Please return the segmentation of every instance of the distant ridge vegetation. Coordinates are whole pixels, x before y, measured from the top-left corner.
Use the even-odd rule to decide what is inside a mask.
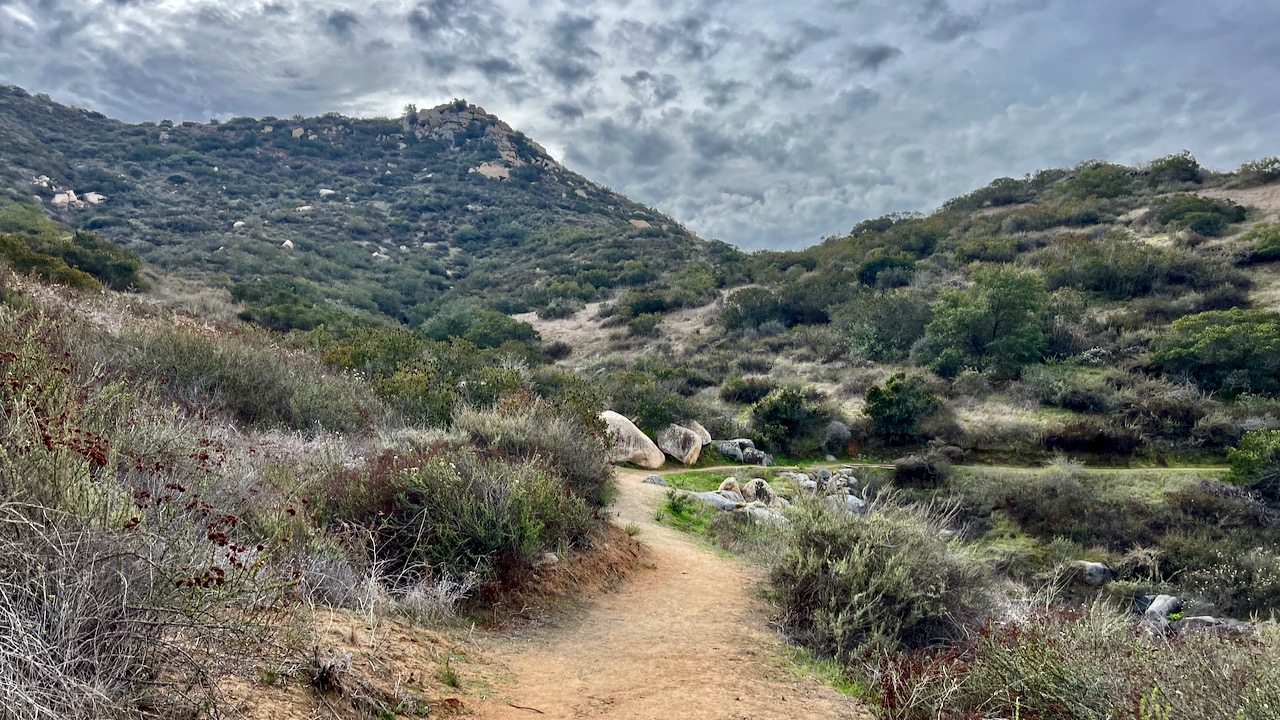
[[[332,114],[311,118],[236,118],[224,122],[127,124],[8,86],[0,88],[0,191],[12,201],[38,204],[72,228],[91,231],[135,252],[149,263],[181,275],[202,276],[237,290],[237,298],[250,306],[250,317],[281,329],[394,322],[417,326],[450,303],[463,302],[507,313],[596,300],[618,288],[646,285],[690,263],[736,253],[729,246],[698,240],[672,219],[565,169],[519,131],[461,100],[421,112],[410,105],[403,118],[355,119]]]

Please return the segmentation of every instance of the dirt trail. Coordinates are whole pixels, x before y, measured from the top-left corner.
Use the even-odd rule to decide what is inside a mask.
[[[643,528],[639,537],[648,549],[647,563],[616,592],[600,595],[581,617],[564,626],[515,637],[482,640],[485,657],[504,666],[512,678],[476,709],[476,717],[497,719],[566,718],[675,719],[866,718],[870,715],[857,703],[817,681],[802,677],[786,666],[784,642],[768,627],[764,604],[749,593],[761,578],[757,569],[697,545],[691,538],[654,522],[654,509],[662,500],[663,488],[642,483],[645,472],[622,470],[619,475],[620,496],[614,509],[618,524],[634,523]]]

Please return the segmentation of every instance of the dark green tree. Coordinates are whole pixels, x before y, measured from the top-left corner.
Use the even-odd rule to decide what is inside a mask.
[[[751,408],[752,427],[767,444],[770,449],[782,452],[791,457],[800,458],[814,455],[822,446],[826,426],[832,418],[832,413],[825,407],[819,394],[814,389],[795,386],[785,386],[771,392]]]
[[[941,404],[941,400],[927,389],[922,378],[899,373],[890,378],[885,384],[871,387],[867,392],[864,412],[871,418],[873,427],[877,435],[893,445],[917,442],[924,438],[919,424],[936,411]]]
[[[974,285],[966,290],[950,290],[943,292],[933,307],[934,319],[928,326],[921,344],[922,359],[945,376],[953,376],[967,367],[989,372],[998,379],[1015,377],[1023,366],[1041,359],[1047,343],[1048,292],[1043,278],[1038,274],[1007,267],[996,267],[976,271]]]

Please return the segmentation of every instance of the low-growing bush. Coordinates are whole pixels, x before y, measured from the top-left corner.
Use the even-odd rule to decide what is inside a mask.
[[[1185,228],[1204,236],[1214,237],[1222,234],[1230,224],[1242,222],[1246,216],[1244,208],[1233,203],[1187,194],[1170,196],[1159,201],[1152,210],[1152,219],[1163,226],[1171,228]]]
[[[613,498],[613,467],[608,463],[602,427],[586,427],[580,418],[571,413],[558,412],[547,402],[533,397],[515,396],[491,411],[463,410],[454,418],[454,428],[467,434],[473,443],[483,450],[509,461],[525,461],[542,464],[561,478],[569,491],[597,508],[607,505]]]
[[[1146,169],[1148,183],[1154,187],[1167,184],[1196,183],[1201,183],[1201,167],[1195,157],[1185,151],[1178,154],[1169,155],[1152,161]]]
[[[258,345],[230,337],[213,339],[179,329],[126,333],[126,362],[131,372],[157,380],[182,402],[227,413],[243,424],[261,426],[284,426],[305,431],[320,427],[331,430],[350,431],[368,429],[372,418],[383,412],[382,405],[365,383],[354,376],[330,374],[308,358],[292,356],[266,344]]]
[[[720,388],[719,395],[723,401],[744,404],[753,404],[763,399],[777,387],[776,382],[769,378],[756,376],[746,377],[739,375],[733,375],[726,379]]]
[[[1272,156],[1246,162],[1241,165],[1238,172],[1238,178],[1242,185],[1246,186],[1260,185],[1280,181],[1280,157]]]
[[[962,638],[967,631],[981,624],[994,598],[993,583],[985,568],[954,544],[939,537],[938,519],[926,512],[885,505],[867,517],[856,517],[832,510],[819,503],[801,503],[794,508],[781,554],[774,561],[770,572],[771,596],[780,608],[784,627],[794,640],[824,656],[850,663],[866,648],[921,648]]]
[[[1232,469],[1229,479],[1235,484],[1252,489],[1272,501],[1280,501],[1280,430],[1260,430],[1245,434],[1237,447],[1230,450],[1228,456]]]
[[[941,399],[931,392],[922,377],[914,375],[910,376],[900,373],[890,378],[884,385],[874,386],[867,391],[864,411],[871,420],[875,433],[889,443],[898,444],[917,442],[926,438],[921,424],[941,407]]]
[[[1023,374],[1023,380],[1033,391],[1041,402],[1048,405],[1082,413],[1105,413],[1115,406],[1117,399],[1114,389],[1108,386],[1102,373],[1058,365],[1042,365],[1028,368]]]
[[[495,458],[464,447],[440,446],[403,455],[389,454],[375,460],[364,472],[348,473],[334,480],[329,492],[329,511],[335,519],[355,524],[374,533],[373,559],[383,576],[402,584],[414,584],[440,573],[474,577],[487,589],[499,589],[521,581],[544,552],[583,542],[596,524],[596,512],[587,501],[567,491],[563,480],[536,460]]]
[[[1052,428],[1045,433],[1044,442],[1046,449],[1051,452],[1080,453],[1094,455],[1113,459],[1128,458],[1141,446],[1142,438],[1137,430],[1110,419],[1082,418]]]
[[[818,454],[824,440],[825,428],[832,418],[832,413],[826,406],[821,396],[815,390],[793,386],[785,386],[775,390],[751,407],[752,428],[767,444],[769,449],[782,452],[793,458],[803,458]]]
[[[1152,343],[1152,364],[1171,376],[1188,379],[1204,389],[1219,392],[1228,397],[1246,393],[1269,395],[1280,393],[1280,313],[1234,309],[1225,311],[1211,311],[1178,319]]]
[[[1269,717],[1280,695],[1280,641],[1272,628],[1244,637],[1207,632],[1185,633],[1171,639],[1153,633],[1135,631],[1133,619],[1122,609],[1098,602],[1076,609],[1037,603],[1026,617],[985,628],[960,646],[873,658],[869,671],[884,717],[906,720],[961,720],[974,717],[1049,718],[1056,720],[1199,718],[1222,720]]]
[[[1245,234],[1241,239],[1249,260],[1253,262],[1269,262],[1280,260],[1280,223],[1265,223],[1255,227]]]

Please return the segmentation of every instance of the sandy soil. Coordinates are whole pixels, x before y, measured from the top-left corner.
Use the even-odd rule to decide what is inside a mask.
[[[1280,220],[1280,183],[1272,183],[1264,186],[1242,189],[1224,189],[1218,188],[1200,191],[1195,194],[1206,197],[1218,199],[1229,199],[1248,208],[1254,208],[1261,216],[1255,219]]]
[[[600,596],[583,614],[560,627],[480,641],[489,660],[507,668],[508,682],[474,710],[479,718],[632,718],[636,719],[869,718],[864,707],[817,681],[800,675],[786,664],[784,641],[768,627],[765,605],[749,593],[761,578],[757,569],[699,546],[690,537],[653,522],[654,509],[662,498],[663,488],[641,483],[646,473],[619,471],[621,495],[614,509],[618,524],[634,523],[643,528],[639,538],[648,547],[647,567],[636,572],[617,592]]]

